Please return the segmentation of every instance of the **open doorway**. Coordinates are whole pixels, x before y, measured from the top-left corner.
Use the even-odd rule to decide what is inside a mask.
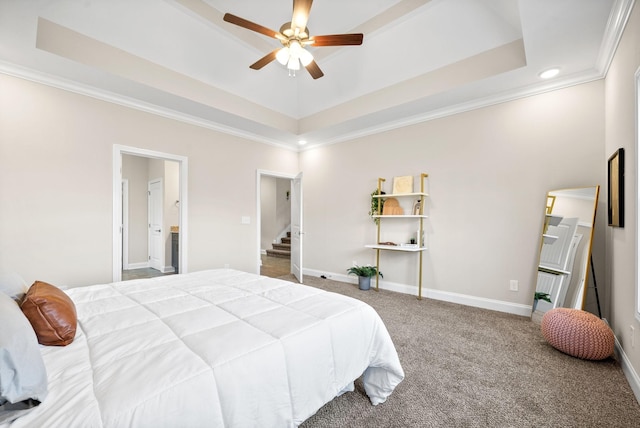
[[[114,145],[114,210],[113,255],[113,281],[157,276],[172,273],[187,273],[187,248],[186,244],[187,230],[187,181],[187,159],[184,157],[129,147]]]
[[[273,277],[278,277],[293,273],[302,282],[302,239],[301,225],[302,213],[301,174],[297,176],[263,171],[258,171],[258,247],[259,251],[258,260],[258,272],[262,275]]]
[[[126,154],[122,154],[122,179],[123,183],[122,204],[123,225],[122,240],[122,280],[146,278],[177,273],[179,263],[175,259],[178,254],[175,235],[179,233],[179,165],[176,161]]]
[[[261,261],[260,274],[265,276],[278,277],[291,273],[291,179],[266,175],[261,178],[261,214],[260,218],[261,230],[260,242],[261,254]]]

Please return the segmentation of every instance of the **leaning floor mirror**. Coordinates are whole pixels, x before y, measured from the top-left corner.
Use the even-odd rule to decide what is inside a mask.
[[[583,309],[586,297],[592,244],[594,233],[596,211],[599,193],[599,186],[579,188],[554,190],[547,194],[544,223],[541,238],[536,289],[532,309],[532,319],[539,320],[547,310],[560,307]]]

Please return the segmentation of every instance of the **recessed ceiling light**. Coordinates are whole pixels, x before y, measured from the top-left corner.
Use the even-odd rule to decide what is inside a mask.
[[[303,140],[299,140],[298,143],[299,145],[303,145],[307,144],[307,141]]]
[[[559,68],[551,68],[539,73],[539,77],[543,79],[549,79],[554,77],[559,74],[560,70]]]

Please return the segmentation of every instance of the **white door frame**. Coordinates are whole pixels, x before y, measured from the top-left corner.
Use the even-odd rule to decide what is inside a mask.
[[[122,201],[122,155],[131,155],[157,159],[175,161],[179,163],[179,233],[179,265],[180,273],[188,273],[188,215],[188,196],[187,192],[188,186],[188,157],[115,144],[114,144],[113,149],[113,232],[113,256],[112,254],[113,266],[112,276],[114,282],[121,281],[122,263],[123,228]]]
[[[260,275],[261,259],[261,180],[263,176],[267,176],[272,177],[288,179],[292,181],[296,178],[297,174],[290,174],[258,169],[256,176],[256,193],[257,197],[256,202],[256,211],[257,215],[256,222],[257,233],[256,236],[256,273]],[[302,271],[302,266],[300,266],[300,267]]]
[[[121,244],[122,250],[122,269],[127,270],[129,267],[129,256],[128,252],[129,244],[129,208],[128,204],[129,198],[129,179],[122,179],[122,199],[121,197],[122,203],[121,210],[123,218],[122,219],[122,240]]]

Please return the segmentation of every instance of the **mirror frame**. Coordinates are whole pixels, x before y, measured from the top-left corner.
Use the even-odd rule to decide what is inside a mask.
[[[582,187],[568,188],[552,190],[547,193],[545,207],[545,213],[539,247],[536,281],[536,286],[534,292],[534,297],[532,307],[532,320],[535,312],[542,312],[537,310],[538,302],[537,295],[535,294],[538,290],[539,284],[539,272],[544,271],[549,271],[552,269],[541,269],[542,255],[543,245],[545,245],[545,235],[549,225],[549,214],[552,214],[559,193],[575,191],[577,195],[580,191],[593,190],[593,198],[589,197],[589,200],[593,199],[593,204],[590,210],[591,215],[589,223],[590,228],[590,232],[581,254],[583,257],[577,270],[572,267],[571,276],[578,275],[583,275],[584,279],[583,284],[577,292],[582,294],[580,301],[579,308],[577,302],[574,306],[563,303],[560,307],[571,307],[584,310],[586,304],[586,300],[589,281],[589,273],[593,266],[591,262],[594,237],[595,233],[596,217],[600,189],[600,185]],[[582,225],[587,227],[587,221],[581,221]],[[574,267],[578,261],[577,259],[572,262]],[[568,218],[575,216],[565,216]]]

